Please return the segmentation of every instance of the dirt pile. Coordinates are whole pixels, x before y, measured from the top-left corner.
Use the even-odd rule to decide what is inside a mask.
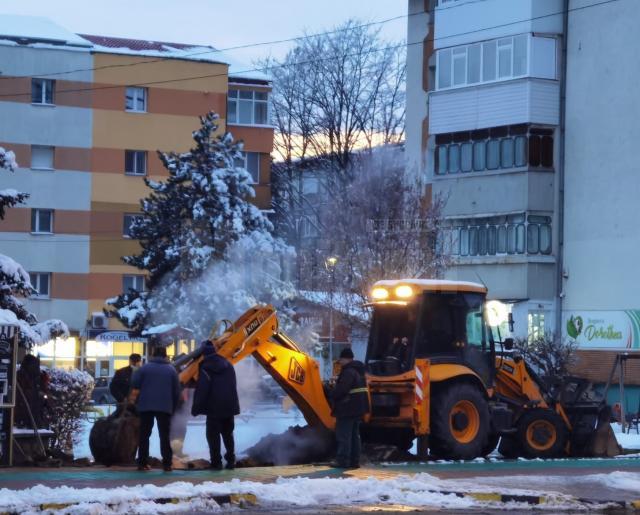
[[[335,439],[333,433],[321,428],[316,428],[308,426],[292,426],[283,433],[279,434],[270,434],[264,437],[254,446],[246,450],[247,457],[238,461],[237,466],[242,467],[256,466],[305,464],[326,461],[335,455]]]

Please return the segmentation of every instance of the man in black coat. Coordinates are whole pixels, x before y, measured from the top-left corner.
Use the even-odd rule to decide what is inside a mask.
[[[126,400],[130,392],[130,387],[132,374],[141,366],[141,358],[140,354],[134,353],[129,356],[129,365],[125,367],[118,369],[115,373],[109,386],[110,392],[117,402],[121,403]]]
[[[227,470],[235,468],[234,439],[234,416],[240,413],[239,403],[236,385],[236,377],[234,368],[225,358],[217,354],[212,342],[208,341],[203,342],[204,347],[203,351],[204,359],[200,365],[198,381],[195,389],[191,415],[196,416],[201,414],[206,415],[206,436],[210,451],[211,469],[222,470],[221,449],[221,436],[226,450],[225,458]]]
[[[341,365],[341,371],[331,394],[332,412],[336,419],[336,430],[337,449],[336,462],[331,465],[340,468],[359,468],[361,446],[360,435],[360,424],[364,415],[370,411],[368,391],[365,375],[365,368],[363,363],[354,359],[354,355],[350,347],[342,350],[339,360]]]

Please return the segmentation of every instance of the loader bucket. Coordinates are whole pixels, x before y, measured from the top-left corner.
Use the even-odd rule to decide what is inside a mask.
[[[622,448],[617,440],[614,432],[610,424],[611,410],[610,406],[604,406],[599,412],[597,424],[595,431],[591,439],[588,451],[588,455],[595,457],[613,457],[622,454]]]

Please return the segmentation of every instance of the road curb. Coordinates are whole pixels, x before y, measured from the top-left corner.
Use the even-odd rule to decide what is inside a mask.
[[[239,493],[235,494],[209,495],[194,495],[186,497],[168,497],[140,499],[131,502],[132,505],[138,502],[151,502],[162,505],[171,504],[176,504],[198,500],[214,501],[219,505],[234,505],[240,508],[257,505],[257,498],[254,494],[246,493]],[[17,507],[13,510],[5,511],[0,512],[0,515],[18,515],[27,510],[46,512],[50,511],[63,510],[84,504],[81,500],[67,503],[44,503],[36,505],[25,505]],[[89,505],[95,504],[113,509],[121,507],[122,503],[94,503],[89,501],[85,503]]]

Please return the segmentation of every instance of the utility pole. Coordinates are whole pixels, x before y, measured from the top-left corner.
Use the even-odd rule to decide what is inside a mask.
[[[334,323],[334,307],[333,303],[335,286],[335,270],[338,260],[335,256],[326,257],[325,266],[330,274],[330,283],[329,298],[330,302],[329,325],[329,350],[330,376],[331,377],[333,373],[333,345]]]

